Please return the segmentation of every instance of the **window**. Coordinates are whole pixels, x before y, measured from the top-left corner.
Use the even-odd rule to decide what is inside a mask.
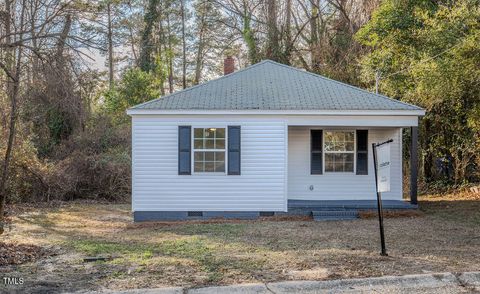
[[[200,173],[205,172],[218,172],[225,173],[225,128],[194,128],[194,172]]]
[[[325,131],[324,134],[325,172],[354,172],[354,159],[355,145],[354,143],[355,139],[355,135],[354,131]]]

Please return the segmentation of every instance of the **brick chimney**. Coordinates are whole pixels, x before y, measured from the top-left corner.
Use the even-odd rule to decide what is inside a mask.
[[[229,55],[224,60],[224,75],[227,75],[234,72],[235,68],[235,64],[234,59],[233,57]]]

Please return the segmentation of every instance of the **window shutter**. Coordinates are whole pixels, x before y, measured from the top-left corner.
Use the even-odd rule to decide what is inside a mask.
[[[228,126],[228,175],[240,175],[241,173],[241,126]]]
[[[322,130],[311,130],[311,174],[323,174],[323,142],[322,134],[323,134]]]
[[[356,132],[357,142],[357,146],[356,155],[357,159],[356,166],[356,174],[359,175],[368,175],[368,130],[357,130]]]
[[[178,175],[191,175],[191,126],[179,126],[178,145]]]

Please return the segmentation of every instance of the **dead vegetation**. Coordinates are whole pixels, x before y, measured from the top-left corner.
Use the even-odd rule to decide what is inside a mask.
[[[41,247],[29,244],[20,244],[16,242],[0,242],[0,266],[13,265],[29,262],[35,261],[46,253]]]
[[[270,218],[256,221],[222,220],[179,222],[132,223],[128,205],[116,205],[80,203],[28,210],[14,216],[12,228],[5,235],[6,243],[30,244],[45,248],[53,248],[55,255],[47,255],[33,262],[0,267],[0,272],[25,277],[26,283],[22,286],[30,290],[45,286],[44,280],[49,281],[48,291],[103,288],[120,289],[144,287],[183,286],[189,287],[284,280],[311,279],[315,280],[452,271],[477,271],[480,261],[480,199],[475,196],[463,194],[431,195],[420,199],[421,212],[406,214],[389,214],[385,221],[387,248],[390,256],[379,256],[378,223],[374,217],[354,221],[324,222],[314,222],[305,218],[296,219]],[[108,261],[84,262],[85,257],[116,257]]]

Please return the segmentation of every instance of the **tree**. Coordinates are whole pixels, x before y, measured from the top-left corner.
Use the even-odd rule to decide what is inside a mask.
[[[43,111],[48,114],[50,104],[45,107],[42,103],[48,99],[54,100],[59,98],[70,99],[67,103],[55,102],[57,106],[69,107],[67,113],[75,113],[76,119],[83,112],[75,107],[81,102],[71,95],[74,85],[71,74],[74,70],[74,64],[69,57],[71,53],[81,54],[77,47],[89,44],[88,40],[71,34],[74,10],[78,7],[71,3],[53,0],[6,0],[0,12],[2,19],[0,30],[5,33],[0,36],[0,67],[6,82],[1,85],[6,91],[10,106],[8,110],[1,110],[9,113],[9,120],[6,135],[5,145],[1,163],[0,186],[0,232],[3,232],[3,221],[5,205],[7,197],[7,184],[10,179],[10,171],[12,159],[15,153],[17,129],[20,114],[26,115],[28,109],[37,106],[42,106]],[[34,123],[34,117],[27,118]],[[71,45],[72,40],[77,44]],[[39,116],[40,111],[34,112]],[[20,108],[19,98],[22,103]]]
[[[265,0],[265,10],[267,17],[266,21],[267,31],[266,56],[269,59],[280,61],[281,59],[280,39],[278,27],[277,10],[277,5],[276,0]]]
[[[123,75],[122,78],[117,87],[112,90],[107,91],[104,96],[104,107],[107,113],[111,114],[115,121],[120,122],[124,122],[129,119],[125,115],[126,110],[130,107],[159,97],[159,79],[156,77],[154,72],[145,72],[138,68],[128,69]]]
[[[181,19],[182,33],[182,82],[182,86],[184,90],[187,86],[186,79],[187,64],[187,60],[186,53],[187,55],[186,48],[186,31],[185,33],[186,27],[186,9],[184,4],[184,0],[180,0]]]
[[[478,180],[478,162],[480,130],[478,125],[480,109],[480,49],[478,45],[480,41],[480,8],[477,1],[463,0],[451,3],[416,1],[385,1],[374,14],[371,21],[359,31],[357,38],[374,50],[363,59],[365,81],[371,81],[372,72],[379,71],[383,78],[380,84],[380,90],[390,96],[425,107],[427,111],[422,126],[423,173],[427,182],[441,179],[449,183],[459,184],[466,181]],[[440,172],[434,165],[441,166]]]
[[[112,15],[112,11],[111,7],[112,5],[111,1],[107,1],[107,34],[108,50],[108,54],[109,82],[110,88],[113,88],[114,82],[114,61],[113,42],[113,32]]]
[[[159,15],[158,6],[160,2],[159,0],[149,0],[146,12],[144,18],[144,29],[142,33],[141,44],[141,48],[139,61],[139,65],[142,70],[146,71],[150,71],[153,67],[153,61],[152,61],[154,49],[153,38],[152,34],[153,32],[154,26],[158,19]]]
[[[219,6],[212,1],[198,0],[193,3],[194,22],[191,29],[190,40],[194,62],[193,69],[193,84],[196,85],[200,83],[205,76],[205,73],[214,73],[218,71],[218,66],[220,63],[222,54],[226,49],[230,40],[231,35],[227,28],[223,23],[225,20],[220,11]]]
[[[8,77],[9,81],[7,87],[7,91],[10,101],[10,113],[9,132],[7,145],[2,166],[2,172],[0,180],[0,234],[4,233],[4,213],[6,198],[6,184],[8,177],[9,167],[13,149],[13,145],[15,138],[16,125],[18,112],[17,107],[17,101],[19,93],[21,74],[21,70],[23,54],[23,41],[25,25],[25,0],[21,4],[19,22],[19,26],[12,26],[12,13],[16,8],[10,0],[5,0],[5,9],[3,14],[5,27],[5,42],[2,47],[7,48],[6,54],[6,63],[0,62],[0,66]],[[18,40],[15,38],[12,43],[12,35],[16,37],[18,36]],[[16,27],[18,32],[12,30]]]

